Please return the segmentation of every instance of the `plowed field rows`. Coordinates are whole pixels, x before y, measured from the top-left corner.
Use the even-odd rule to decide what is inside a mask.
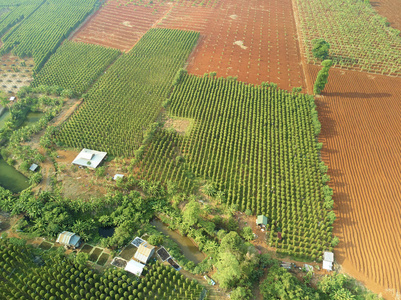
[[[259,84],[266,81],[277,83],[281,89],[289,89],[293,87],[304,86],[304,81],[300,64],[300,56],[298,48],[296,29],[290,0],[279,1],[271,0],[261,2],[257,0],[221,0],[215,7],[190,7],[175,6],[157,26],[162,27],[201,31],[201,39],[188,64],[188,70],[189,74],[202,75],[209,72],[216,71],[218,76],[238,76],[238,80],[250,83]]]
[[[124,5],[126,1],[108,1],[105,6],[96,12],[91,18],[72,38],[71,40],[99,45],[103,46],[116,48],[125,51],[130,50],[137,41],[160,19],[166,14],[172,6],[167,4],[161,5],[157,4],[152,7],[138,6],[132,4]]]
[[[381,16],[385,17],[390,22],[390,26],[399,30],[401,30],[401,4],[399,0],[378,0],[376,1],[372,1],[371,4]]]
[[[332,69],[329,76],[329,82],[323,95],[317,102],[319,110],[319,118],[322,124],[321,141],[324,145],[322,153],[323,159],[329,167],[330,184],[334,191],[335,208],[337,219],[334,225],[334,234],[340,237],[340,244],[335,249],[336,260],[342,265],[343,270],[363,282],[374,292],[381,293],[388,299],[394,299],[397,291],[401,293],[401,254],[400,250],[401,240],[401,183],[401,79],[377,75],[372,75],[351,71]],[[308,81],[313,82],[319,69],[313,66],[308,66]]]

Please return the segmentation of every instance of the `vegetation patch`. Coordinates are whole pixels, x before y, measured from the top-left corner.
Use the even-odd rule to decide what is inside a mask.
[[[90,86],[118,56],[120,52],[118,50],[94,45],[66,41],[63,44],[49,60],[39,73],[35,77],[35,79],[32,85],[37,86],[41,84],[51,86],[56,85],[71,90],[77,94],[81,94],[87,90]]]
[[[314,39],[324,39],[330,46],[330,54],[328,58],[332,60],[334,65],[340,67],[348,67],[365,71],[384,74],[401,75],[401,38],[399,30],[391,28],[385,18],[377,14],[373,7],[365,1],[357,0],[347,0],[343,1],[329,0],[314,0],[310,1],[302,0],[295,0],[297,5],[300,17],[301,33],[305,43],[307,59],[311,63],[319,62],[313,55]],[[350,20],[345,23],[344,20]]]
[[[186,60],[198,38],[199,33],[165,29],[150,29],[128,54],[123,54],[94,85],[88,93],[82,106],[62,127],[56,139],[65,145],[76,148],[89,148],[107,152],[112,155],[121,156],[132,156],[134,151],[141,145],[143,132],[157,117],[161,110],[161,105],[168,94],[173,77]]]

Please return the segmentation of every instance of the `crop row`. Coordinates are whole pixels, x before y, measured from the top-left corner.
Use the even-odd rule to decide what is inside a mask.
[[[147,267],[144,277],[132,279],[132,276],[127,276],[125,272],[109,269],[104,274],[99,275],[82,264],[78,264],[66,258],[62,255],[45,256],[39,259],[40,265],[32,261],[33,253],[29,247],[12,245],[8,241],[0,240],[0,255],[2,262],[0,269],[0,298],[5,299],[133,299],[198,299],[203,288],[193,280],[187,279],[171,267],[157,263]]]
[[[2,39],[3,43],[1,54],[5,54],[12,50],[18,57],[33,56],[35,63],[34,71],[38,71],[66,37],[92,12],[97,2],[96,0],[47,0],[28,18],[5,34]]]
[[[132,156],[134,151],[141,145],[143,132],[157,117],[161,110],[161,104],[166,98],[170,90],[171,82],[177,70],[182,66],[189,55],[198,38],[199,33],[165,29],[150,29],[128,54],[123,54],[90,89],[81,108],[63,126],[57,137],[58,141],[68,146],[78,148],[86,147],[104,151],[117,156]]]
[[[0,20],[0,36],[2,36],[6,31],[25,18],[27,18],[40,6],[43,1],[41,0],[34,0],[32,1],[25,1],[25,3],[13,3],[17,6],[9,6],[6,8],[4,8],[5,12],[1,15]],[[0,6],[7,4],[1,2]],[[7,1],[9,5],[9,1]]]
[[[326,202],[330,196],[330,189],[324,184],[328,180],[319,162],[314,123],[311,107],[312,101],[310,96],[250,85],[220,78],[200,77],[184,75],[182,83],[176,86],[170,98],[170,113],[176,117],[195,119],[195,123],[189,136],[177,139],[177,135],[166,133],[155,139],[153,146],[149,146],[143,159],[147,176],[152,179],[161,178],[172,178],[186,169],[196,177],[201,177],[212,182],[218,191],[223,192],[225,201],[230,205],[237,205],[240,210],[250,209],[254,214],[265,214],[271,221],[273,228],[269,239],[272,244],[296,255],[316,258],[330,243],[333,217]],[[179,177],[181,187],[192,186],[184,183],[188,178],[183,175]],[[287,238],[282,241],[277,238],[277,231]],[[169,164],[163,161],[167,159],[175,160]],[[162,166],[157,166],[153,161],[158,161]]]
[[[312,40],[318,38],[322,38],[330,44],[330,57],[335,65],[342,67],[348,67],[370,72],[395,75],[401,75],[401,42],[400,31],[389,27],[388,23],[386,19],[377,14],[372,6],[360,0],[347,0],[343,1],[329,0],[295,0],[299,11],[302,36],[304,40],[306,53],[308,60],[313,63],[315,61],[312,54]]]
[[[70,42],[66,41],[55,53],[35,77],[33,86],[44,85],[52,86],[56,85],[66,89],[70,89],[76,93],[80,94],[86,91],[89,87],[120,54],[119,50],[89,44]]]

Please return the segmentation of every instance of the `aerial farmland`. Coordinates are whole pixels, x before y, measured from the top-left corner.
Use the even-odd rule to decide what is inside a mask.
[[[0,0],[0,278],[0,299],[172,299],[401,299],[401,177],[400,137],[401,127],[401,5],[395,0],[282,0]]]

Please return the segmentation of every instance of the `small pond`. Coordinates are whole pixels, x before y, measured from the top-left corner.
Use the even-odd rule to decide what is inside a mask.
[[[14,193],[18,193],[25,189],[29,187],[29,183],[27,178],[22,174],[18,172],[15,168],[9,165],[2,159],[0,159],[0,186],[10,190]]]
[[[9,110],[6,110],[1,114],[0,119],[0,130],[8,120],[9,116],[10,116],[10,112]]]
[[[114,227],[100,227],[98,231],[100,236],[105,238],[113,236],[115,229]]]
[[[24,121],[21,125],[20,127],[24,127],[32,124],[37,122],[41,119],[44,114],[43,112],[29,112],[26,116]]]
[[[182,252],[186,258],[192,261],[197,264],[201,262],[205,257],[205,256],[188,237],[185,237],[174,231],[170,229],[163,223],[159,220],[154,220],[150,222],[158,230],[164,234],[168,236],[176,243],[177,243]]]

